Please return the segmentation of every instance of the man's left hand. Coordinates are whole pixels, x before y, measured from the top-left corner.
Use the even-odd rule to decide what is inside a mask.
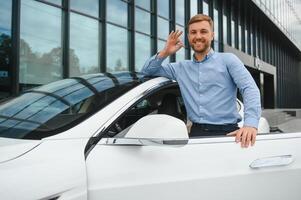
[[[241,142],[241,147],[244,148],[248,148],[251,143],[251,145],[252,147],[255,143],[257,133],[257,129],[253,127],[251,127],[245,126],[235,131],[228,134],[226,135],[230,136],[234,136],[236,137],[235,140],[237,143],[240,142]]]

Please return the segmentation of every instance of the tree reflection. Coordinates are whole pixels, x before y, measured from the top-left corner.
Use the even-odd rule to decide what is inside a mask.
[[[2,33],[0,36],[0,67],[9,67],[11,51],[11,37],[9,35]]]
[[[119,57],[119,59],[117,59],[116,64],[114,68],[114,71],[126,71],[126,69],[127,68],[123,67],[122,61]]]
[[[42,54],[39,52],[33,52],[29,44],[22,38],[20,41],[20,80],[22,83],[33,84],[43,84],[58,80],[62,78],[63,53],[61,47],[57,47],[53,48],[48,52]],[[81,74],[79,58],[75,53],[74,49],[69,49],[69,58],[70,74]]]

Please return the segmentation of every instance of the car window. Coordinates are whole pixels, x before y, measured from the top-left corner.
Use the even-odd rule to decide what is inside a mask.
[[[18,97],[11,100],[0,105],[0,137],[4,137],[22,139],[39,139],[53,135],[72,127],[81,122],[117,98],[146,80],[142,74],[120,73],[114,74],[101,74],[87,75],[80,77],[66,79],[55,82],[27,91]]]
[[[138,101],[129,109],[118,119],[113,123],[111,125],[105,132],[105,136],[110,137],[124,137],[124,136],[132,125],[137,121],[143,117],[147,115],[158,114],[165,114],[173,116],[178,118],[186,122],[186,111],[181,95],[178,85],[171,85],[173,86],[165,87],[161,88],[152,93],[147,95]]]

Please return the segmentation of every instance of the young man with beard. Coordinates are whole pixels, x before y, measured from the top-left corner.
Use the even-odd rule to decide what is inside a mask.
[[[254,144],[256,139],[258,123],[261,114],[260,93],[252,77],[243,64],[234,54],[214,52],[211,48],[211,43],[214,38],[213,25],[212,19],[208,15],[198,14],[191,18],[188,24],[188,37],[189,43],[194,51],[193,60],[186,60],[174,63],[162,64],[163,60],[167,57],[175,53],[184,46],[180,38],[182,31],[172,31],[169,35],[164,49],[149,59],[145,64],[142,70],[143,74],[150,75],[163,76],[177,81],[179,85],[189,119],[193,122],[189,137],[198,136],[231,135],[236,137],[236,142],[241,142],[241,147],[247,147]],[[240,129],[237,124],[241,119],[236,107],[237,89],[239,89],[244,101],[244,125]]]

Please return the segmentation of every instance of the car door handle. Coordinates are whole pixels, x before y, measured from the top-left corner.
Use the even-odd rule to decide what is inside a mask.
[[[270,167],[286,166],[291,164],[293,162],[293,158],[292,155],[282,155],[280,156],[276,156],[261,158],[254,160],[249,166],[250,168],[255,169]]]

